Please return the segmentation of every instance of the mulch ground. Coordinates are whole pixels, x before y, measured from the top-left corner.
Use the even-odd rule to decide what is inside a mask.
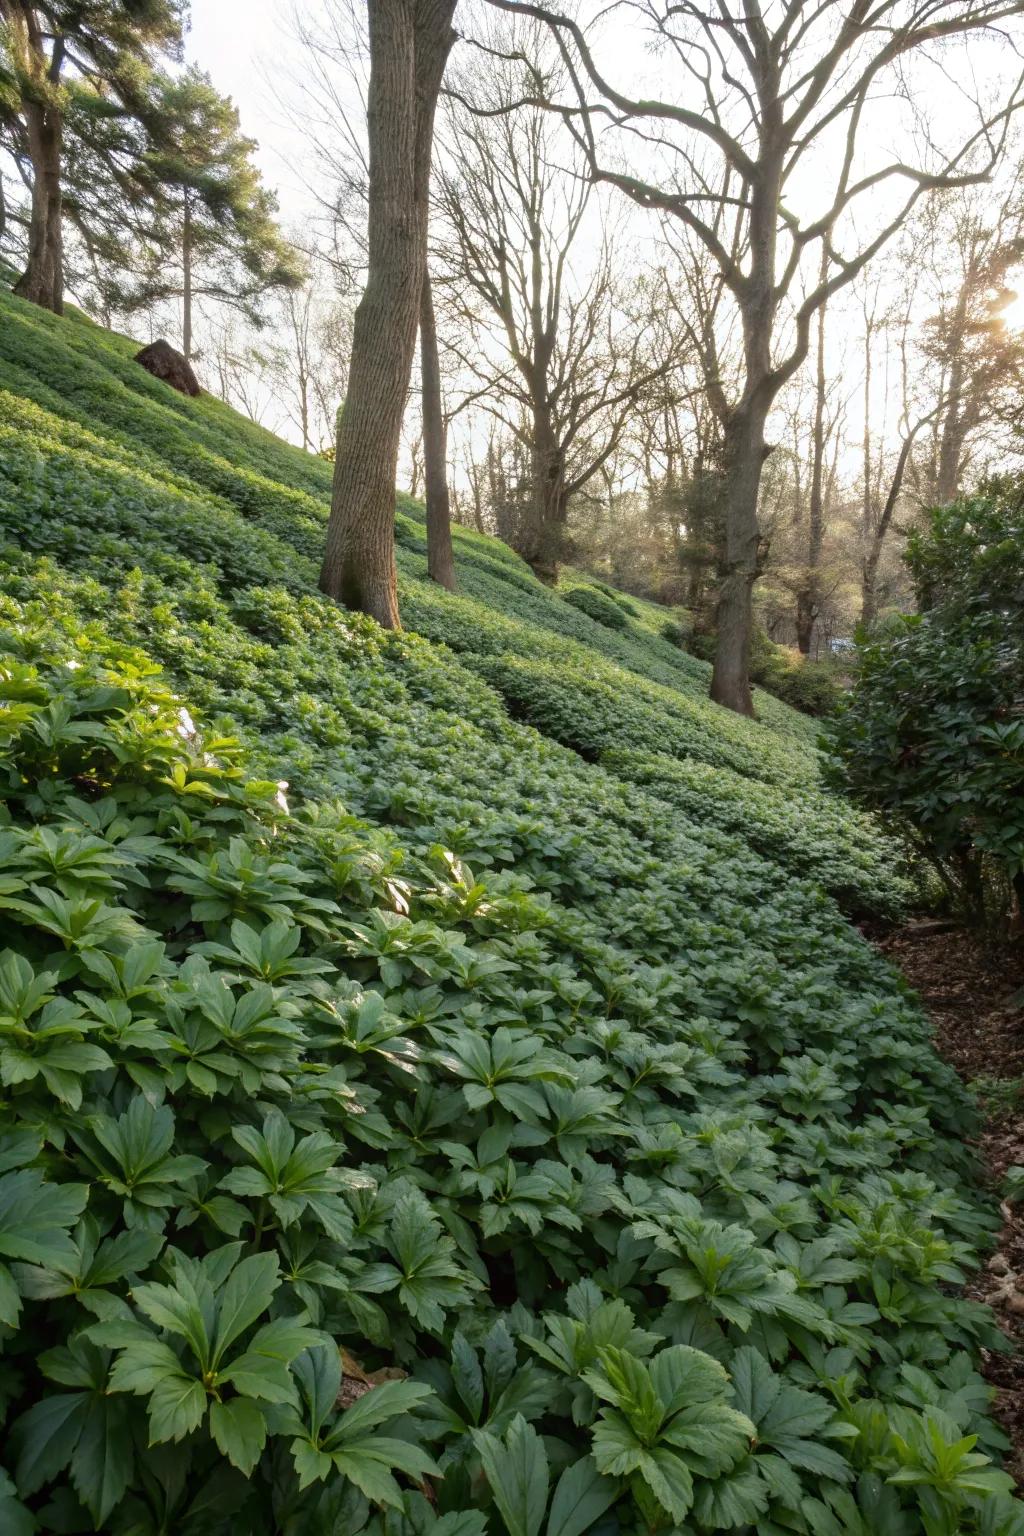
[[[899,967],[918,993],[935,1026],[937,1047],[965,1081],[981,1088],[981,1103],[987,1117],[977,1144],[997,1201],[1007,1168],[1024,1162],[1024,945],[994,950],[971,934],[934,923],[910,924],[875,941],[893,964]],[[1013,1443],[1005,1466],[1024,1489],[1024,1203],[1013,1208],[1000,1205],[1004,1224],[985,1268],[967,1284],[967,1295],[990,1303],[1014,1347],[1008,1354],[984,1352],[983,1372],[996,1391],[993,1411]]]

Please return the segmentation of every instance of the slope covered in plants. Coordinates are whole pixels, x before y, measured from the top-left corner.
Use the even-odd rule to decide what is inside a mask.
[[[128,341],[0,299],[0,655],[0,1080],[0,1303],[6,1412],[0,1523],[12,1531],[371,1533],[375,1536],[639,1536],[639,1532],[1021,1532],[975,1361],[998,1338],[986,1313],[956,1293],[991,1228],[963,1145],[973,1114],[910,996],[844,918],[826,887],[858,911],[898,905],[904,885],[887,841],[820,787],[812,724],[768,699],[758,724],[723,715],[704,700],[705,670],[661,637],[655,611],[565,601],[492,540],[458,532],[459,598],[425,583],[421,523],[409,507],[398,518],[405,634],[392,635],[319,599],[313,584],[327,501],[327,471],[208,400],[184,401],[131,365]]]

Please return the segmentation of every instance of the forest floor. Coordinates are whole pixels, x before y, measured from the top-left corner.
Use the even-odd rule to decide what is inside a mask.
[[[1024,1163],[1024,947],[991,949],[969,933],[940,924],[920,923],[897,930],[879,939],[879,946],[918,992],[933,1021],[938,1049],[978,1095],[985,1119],[977,1144],[993,1191],[1001,1191],[1008,1167]],[[1013,1347],[1006,1354],[984,1351],[984,1373],[996,1392],[994,1413],[1013,1443],[1005,1466],[1024,1489],[1024,1203],[1013,1207],[1001,1205],[1004,1223],[987,1264],[966,1286],[968,1296],[991,1304]]]

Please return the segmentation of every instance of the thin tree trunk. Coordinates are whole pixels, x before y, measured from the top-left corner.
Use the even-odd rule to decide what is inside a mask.
[[[467,467],[470,483],[474,524],[478,532],[485,533],[486,529],[484,520],[483,469],[470,456],[467,461]],[[488,447],[488,456],[491,451]]]
[[[954,501],[958,489],[963,448],[963,422],[964,362],[963,349],[967,326],[967,316],[970,276],[964,278],[959,292],[947,346],[951,354],[949,382],[945,397],[945,408],[940,418],[936,488],[936,500],[941,506]]]
[[[813,429],[811,480],[809,498],[808,554],[805,579],[797,596],[796,628],[798,649],[805,656],[810,654],[814,626],[820,610],[821,596],[820,570],[823,541],[823,494],[826,386],[825,361],[825,310],[823,306],[818,317],[815,406]]]
[[[429,268],[425,263],[422,287],[420,322],[423,440],[426,501],[427,551],[427,575],[451,592],[456,588],[451,526],[451,510],[447,471],[447,425],[444,418],[436,325]]]
[[[300,396],[300,420],[303,450],[308,452],[311,448],[310,431],[309,386],[308,376],[304,368],[300,372],[299,382]]]
[[[63,129],[62,113],[57,107],[29,100],[24,106],[33,179],[29,235],[29,251],[26,269],[13,290],[16,295],[58,314],[63,314],[62,167]]]
[[[758,555],[759,535],[757,516],[761,472],[766,450],[764,435],[766,413],[750,406],[735,413],[725,427],[726,501],[724,568],[719,588],[716,617],[717,642],[710,694],[714,701],[747,716],[754,714],[749,669],[752,622],[752,589],[759,573]]]
[[[871,320],[866,317],[864,344],[864,379],[862,455],[863,470],[862,521],[862,547],[866,554],[870,548],[874,530],[875,510],[873,487],[872,445],[870,419],[872,369],[872,352],[871,343],[873,326]],[[874,612],[870,616],[870,620],[865,619],[865,608],[868,602],[867,589],[862,580],[862,624],[874,623]]]
[[[863,563],[861,585],[861,604],[860,627],[869,634],[877,621],[878,610],[877,591],[877,571],[882,542],[874,540]]]
[[[400,628],[394,546],[395,488],[400,437],[415,347],[426,255],[429,179],[434,113],[445,63],[455,36],[451,24],[457,0],[368,0],[371,70],[368,101],[369,197],[367,284],[355,317],[346,401],[339,421],[331,514],[320,584],[324,593],[374,617],[386,628]]]
[[[936,495],[939,505],[945,505],[955,500],[959,487],[961,458],[963,453],[962,397],[964,382],[964,359],[958,347],[952,362],[947,406],[942,418],[940,431]]]
[[[920,429],[935,417],[935,411],[918,422],[906,436],[902,445],[886,500],[875,526],[862,563],[862,582],[861,628],[869,632],[876,622],[878,609],[877,592],[877,572],[883,545],[894,515],[915,439]]]
[[[183,287],[183,352],[187,362],[192,360],[192,314],[193,296],[192,273],[192,230],[190,206],[187,189],[184,200],[182,239]]]

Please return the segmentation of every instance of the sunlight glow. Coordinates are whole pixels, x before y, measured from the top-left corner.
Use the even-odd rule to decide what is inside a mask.
[[[1024,282],[1022,282],[1020,288],[1016,290],[1011,290],[1011,296],[1006,304],[999,310],[999,317],[1007,328],[1013,330],[1024,330]]]

